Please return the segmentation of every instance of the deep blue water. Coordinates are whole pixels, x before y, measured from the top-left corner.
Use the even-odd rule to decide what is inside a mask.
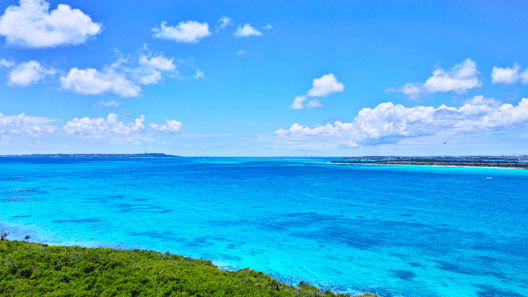
[[[21,240],[28,234],[32,241],[54,244],[148,249],[213,260],[216,265],[227,269],[250,268],[265,272],[282,281],[294,284],[302,280],[322,288],[346,292],[372,291],[384,296],[528,296],[528,170],[436,167],[350,165],[327,164],[328,159],[192,158],[162,159],[41,159],[0,158],[0,224],[11,232],[8,238]]]

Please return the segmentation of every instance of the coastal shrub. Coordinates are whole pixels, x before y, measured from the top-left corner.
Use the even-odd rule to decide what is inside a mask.
[[[208,260],[200,260],[167,253],[139,250],[119,250],[107,248],[94,248],[51,246],[20,241],[0,241],[0,296],[7,296],[196,296],[269,296],[278,297],[285,296],[324,297],[350,296],[321,290],[304,283],[296,287],[278,282],[266,274],[248,269],[233,271],[220,270]]]
[[[0,232],[0,240],[3,240],[1,241],[5,240],[5,238],[10,234],[5,232],[4,231],[3,227],[2,230]]]

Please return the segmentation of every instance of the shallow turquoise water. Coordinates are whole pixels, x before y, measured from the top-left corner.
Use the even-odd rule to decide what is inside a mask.
[[[216,264],[227,269],[250,268],[266,272],[278,279],[293,284],[302,280],[322,288],[346,292],[372,291],[384,296],[528,296],[528,171],[506,169],[345,165],[326,164],[330,159],[187,158],[165,159],[24,159],[0,158],[0,223],[11,232],[9,239],[20,239],[30,234],[30,241],[58,244],[148,249],[210,259]]]

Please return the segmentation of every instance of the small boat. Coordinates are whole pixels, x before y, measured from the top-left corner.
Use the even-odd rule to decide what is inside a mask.
[[[493,179],[493,177],[486,177],[486,179]]]

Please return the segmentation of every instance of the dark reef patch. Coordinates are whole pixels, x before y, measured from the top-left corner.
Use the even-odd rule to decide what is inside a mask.
[[[100,219],[96,218],[91,218],[89,219],[79,219],[61,220],[56,220],[52,222],[54,223],[85,223],[98,222],[102,222]]]
[[[147,237],[153,239],[172,242],[185,242],[188,240],[184,237],[177,236],[174,232],[169,231],[161,232],[154,230],[150,231],[142,232],[132,232],[125,234],[129,236],[142,237]]]
[[[503,290],[490,286],[477,286],[484,290],[485,291],[482,291],[477,293],[479,297],[525,297],[527,296],[511,291]]]
[[[234,256],[223,254],[221,254],[217,255],[221,257],[221,259],[235,261],[242,261],[242,258],[238,257],[239,256]]]
[[[226,249],[230,249],[231,250],[236,248],[238,246],[234,244],[228,244],[226,247]]]
[[[31,198],[17,197],[13,197],[9,198],[5,198],[0,200],[0,202],[33,202],[42,201],[45,199],[35,199]]]
[[[209,242],[210,238],[206,237],[198,237],[196,238],[195,238],[191,241],[186,243],[185,245],[187,246],[194,247],[202,247],[211,245],[213,244]]]
[[[165,210],[158,211],[155,213],[166,213],[173,212],[173,210],[167,210],[169,209]]]
[[[172,210],[166,209],[162,207],[154,205],[148,204],[137,204],[122,203],[114,205],[119,208],[118,212],[123,213],[133,212],[152,213],[166,213],[174,211]]]
[[[111,199],[121,199],[126,198],[122,195],[109,195],[111,196],[107,196],[106,198]]]
[[[446,262],[439,262],[440,265],[437,268],[448,271],[462,274],[471,275],[480,275],[483,273],[480,273],[471,269],[455,264]]]
[[[409,280],[415,277],[416,275],[414,272],[405,270],[393,270],[394,274],[400,278],[400,279],[405,280]]]

